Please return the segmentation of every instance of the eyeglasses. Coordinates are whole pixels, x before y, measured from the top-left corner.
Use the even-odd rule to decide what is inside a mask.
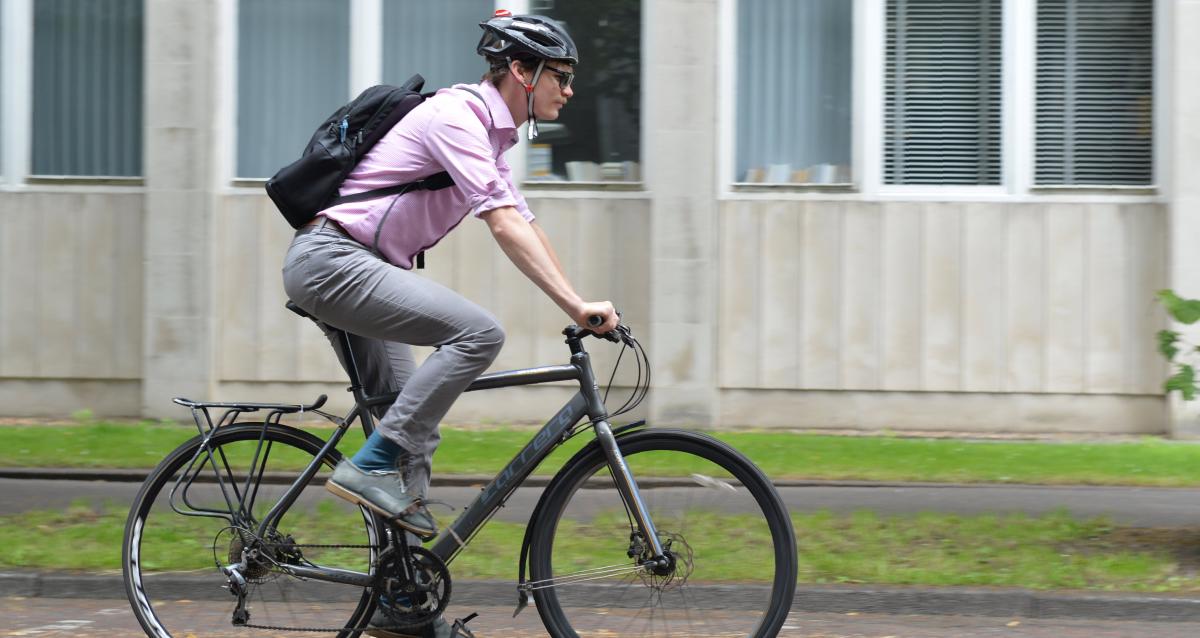
[[[566,90],[572,85],[575,74],[571,72],[560,70],[550,66],[544,66],[544,70],[553,72],[557,75],[557,79],[560,90]]]

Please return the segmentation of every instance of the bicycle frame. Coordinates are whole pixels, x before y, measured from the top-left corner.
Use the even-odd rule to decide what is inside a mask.
[[[570,364],[500,372],[482,375],[467,388],[467,392],[569,380],[577,381],[579,390],[535,435],[532,439],[482,490],[469,506],[437,536],[430,550],[446,563],[450,563],[515,490],[556,447],[565,441],[574,426],[588,416],[607,459],[621,497],[650,547],[652,556],[648,563],[660,563],[666,560],[654,526],[634,478],[627,467],[607,418],[607,412],[593,373],[589,356],[581,342],[586,332],[565,331],[572,354]],[[391,405],[398,393],[393,393],[371,397],[364,392],[348,337],[340,332],[340,344],[345,354],[356,405],[345,417],[337,421],[339,426],[321,450],[260,523],[258,533],[261,538],[275,525],[319,470],[322,457],[336,446],[355,418],[361,419],[364,431],[368,436],[373,432],[374,422],[367,408],[378,405]],[[372,584],[370,575],[345,570],[289,564],[286,569],[294,575],[306,578],[364,586]]]

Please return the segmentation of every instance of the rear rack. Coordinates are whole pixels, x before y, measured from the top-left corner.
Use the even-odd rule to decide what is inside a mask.
[[[268,423],[278,423],[282,415],[309,412],[316,413],[340,426],[343,419],[319,410],[329,398],[322,393],[312,404],[238,403],[214,402],[200,402],[180,397],[172,399],[174,403],[189,408],[199,433],[203,436],[210,436],[216,429],[234,424],[240,415],[262,411],[269,411],[264,421]],[[225,410],[215,424],[209,410],[214,408]]]
[[[237,526],[239,522],[234,515],[248,518],[251,514],[243,507],[247,501],[253,503],[258,487],[252,472],[247,475],[245,484],[240,486],[229,476],[222,476],[221,468],[229,471],[228,460],[222,456],[218,459],[208,445],[209,441],[220,428],[232,426],[242,414],[266,411],[251,467],[256,466],[260,457],[268,428],[279,423],[283,415],[309,412],[316,413],[342,427],[346,424],[343,419],[319,410],[327,402],[327,395],[322,394],[310,405],[296,404],[201,402],[179,397],[173,399],[174,403],[190,409],[196,427],[203,440],[186,467],[177,478],[169,498],[170,507],[177,513],[186,516],[208,517],[226,520],[229,526]],[[189,497],[189,491],[205,469],[211,469],[227,506],[227,510],[216,510],[194,504]],[[209,409],[225,410],[214,423]]]

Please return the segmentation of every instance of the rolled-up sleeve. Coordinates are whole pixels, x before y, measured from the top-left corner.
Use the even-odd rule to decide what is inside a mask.
[[[507,184],[511,192],[517,201],[516,208],[521,215],[528,221],[533,222],[535,217],[529,208],[525,199],[516,187],[513,181],[511,168],[502,154],[497,161],[497,166],[500,174]]]
[[[465,197],[470,213],[477,216],[485,212],[507,206],[519,208],[524,205],[524,200],[517,193],[511,182],[511,175],[507,178],[502,174],[501,163],[493,155],[494,151],[483,123],[466,106],[450,110],[441,117],[434,117],[425,133],[425,141],[431,157],[449,173],[455,182],[455,186]]]

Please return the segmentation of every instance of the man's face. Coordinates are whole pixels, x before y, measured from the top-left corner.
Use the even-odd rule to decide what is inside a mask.
[[[534,114],[538,120],[551,121],[557,119],[561,109],[573,95],[573,68],[567,63],[556,61],[548,61],[534,88]]]

